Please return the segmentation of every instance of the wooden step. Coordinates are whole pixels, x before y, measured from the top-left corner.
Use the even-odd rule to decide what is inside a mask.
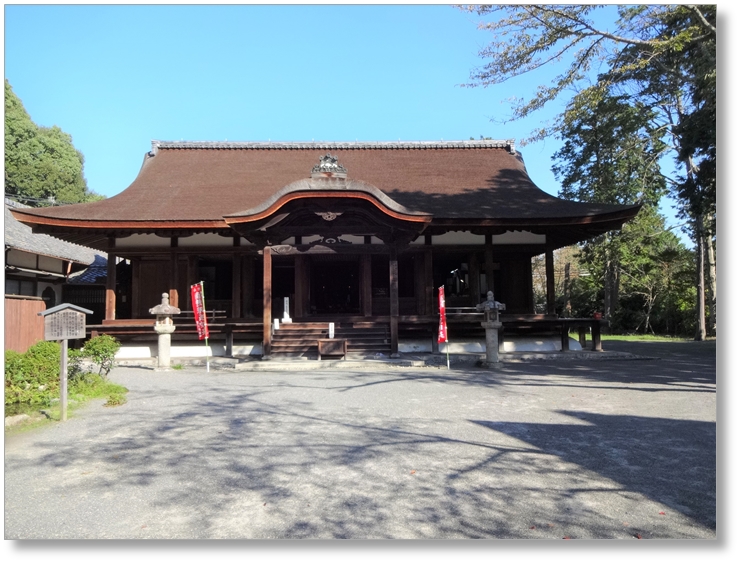
[[[272,343],[271,354],[278,357],[297,357],[318,358],[317,340],[328,338],[329,330],[329,323],[301,323],[282,324],[274,331]],[[334,338],[347,341],[347,353],[390,353],[390,332],[388,324],[370,322],[368,323],[335,323]]]

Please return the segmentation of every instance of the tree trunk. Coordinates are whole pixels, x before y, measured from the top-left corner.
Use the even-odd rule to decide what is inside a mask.
[[[570,269],[571,265],[570,262],[566,262],[564,269],[564,299],[565,303],[564,310],[564,317],[571,317],[571,300],[570,277]]]
[[[703,342],[706,338],[705,304],[704,261],[704,231],[701,218],[697,217],[695,220],[696,261],[696,291],[697,295],[696,308],[696,325],[695,340]]]
[[[706,260],[707,278],[709,293],[709,320],[707,328],[707,334],[716,336],[716,311],[717,291],[716,264],[714,248],[711,233],[706,233],[704,237]]]
[[[607,321],[610,327],[618,304],[618,297],[619,293],[618,266],[613,260],[607,260],[605,271],[604,290],[604,317]]]
[[[614,278],[612,286],[612,297],[613,311],[615,312],[619,306],[620,289],[621,277],[621,266],[618,262],[613,264],[613,274]]]
[[[604,318],[611,327],[611,312],[612,306],[611,299],[612,295],[611,286],[612,279],[611,274],[611,262],[607,259],[604,272]]]

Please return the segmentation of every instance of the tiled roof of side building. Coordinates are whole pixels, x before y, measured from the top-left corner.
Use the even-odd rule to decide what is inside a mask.
[[[106,258],[105,254],[93,249],[75,244],[44,234],[33,233],[31,228],[17,221],[10,212],[9,207],[31,209],[30,207],[6,198],[4,216],[4,238],[5,246],[31,253],[70,261],[85,265],[89,265]]]

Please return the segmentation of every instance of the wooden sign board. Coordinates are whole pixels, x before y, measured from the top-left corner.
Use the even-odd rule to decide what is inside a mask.
[[[57,311],[44,317],[44,336],[45,340],[59,341],[63,340],[84,339],[86,335],[86,314],[72,309]]]
[[[86,335],[86,314],[92,314],[92,311],[73,304],[65,303],[37,313],[44,318],[45,341],[61,341],[60,368],[60,394],[61,412],[60,417],[63,422],[67,420],[67,374],[68,352],[68,340],[84,339]]]

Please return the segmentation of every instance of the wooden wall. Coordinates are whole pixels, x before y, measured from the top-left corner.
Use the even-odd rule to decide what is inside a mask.
[[[43,318],[37,314],[47,308],[44,302],[41,298],[28,297],[14,298],[6,296],[5,301],[5,350],[12,350],[22,353],[35,343],[44,339],[44,323]]]

